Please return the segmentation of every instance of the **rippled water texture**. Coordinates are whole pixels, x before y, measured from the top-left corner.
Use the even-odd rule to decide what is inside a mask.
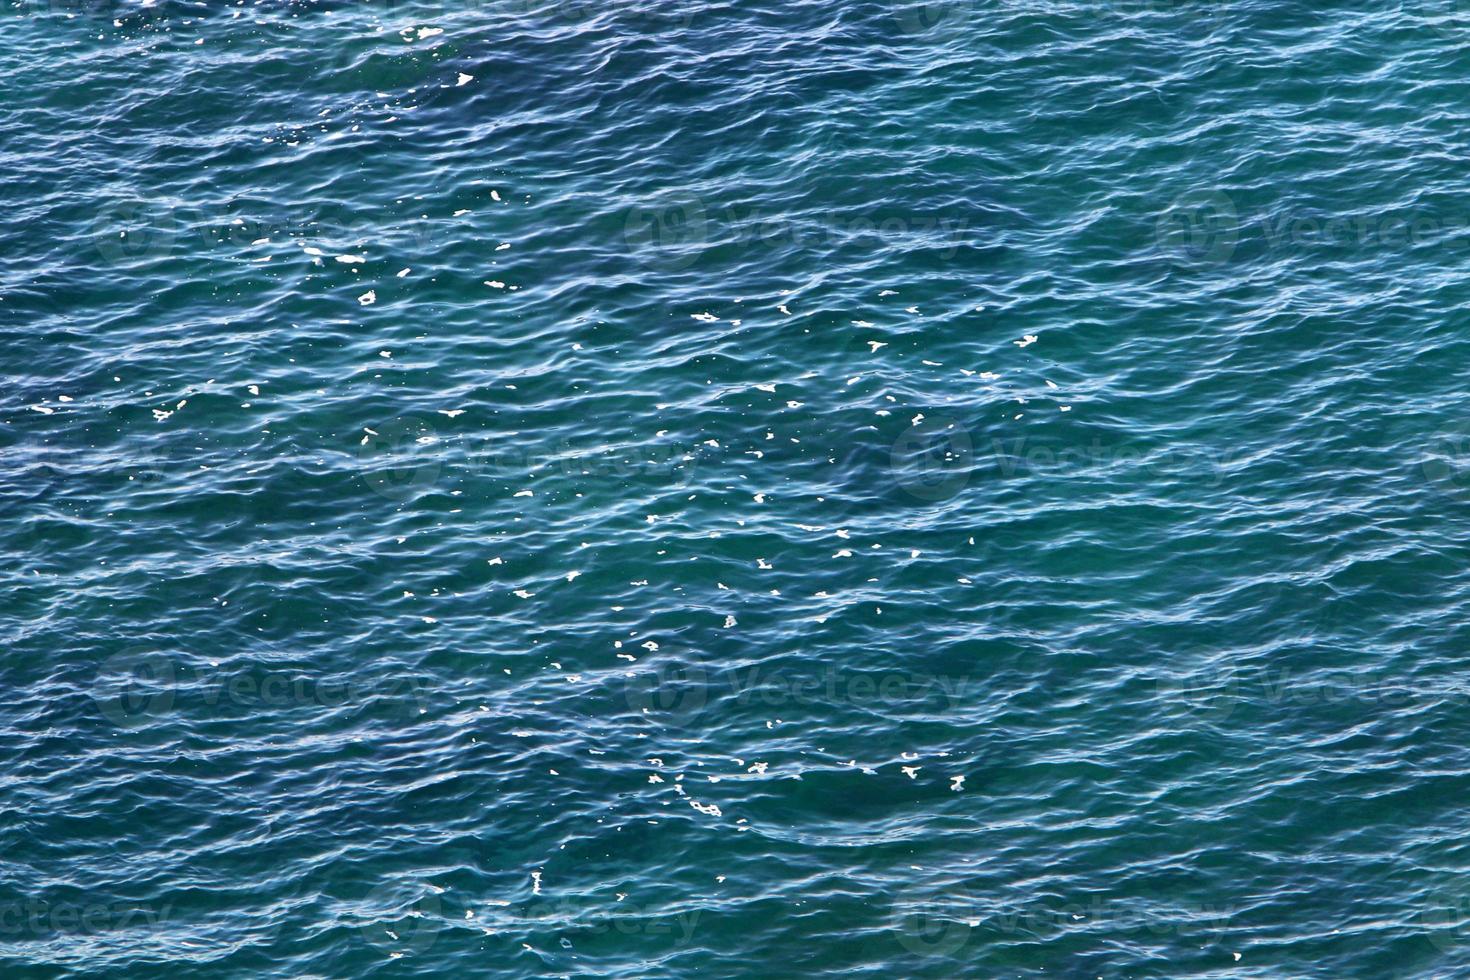
[[[1251,2],[729,2],[514,0],[457,5],[8,1],[0,18],[0,362],[0,758],[0,956],[12,976],[324,977],[1450,977],[1470,974],[1470,693],[1466,673],[1470,195],[1470,20],[1449,0],[1338,6]]]

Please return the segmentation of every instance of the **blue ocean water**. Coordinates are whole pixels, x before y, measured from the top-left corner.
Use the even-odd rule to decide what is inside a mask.
[[[0,962],[22,977],[1453,977],[1470,973],[1470,690],[1467,684],[1470,304],[1470,19],[1454,0],[1303,5],[1249,0],[733,2],[542,0],[361,3],[6,0],[0,21],[4,225],[0,225],[0,691]]]

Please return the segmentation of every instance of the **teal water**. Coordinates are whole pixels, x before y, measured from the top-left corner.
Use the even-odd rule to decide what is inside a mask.
[[[135,3],[7,1],[0,23],[4,225],[0,225],[0,691],[0,962],[23,977],[1450,977],[1470,974],[1469,424],[1470,24],[1456,2],[1286,3],[857,2]]]

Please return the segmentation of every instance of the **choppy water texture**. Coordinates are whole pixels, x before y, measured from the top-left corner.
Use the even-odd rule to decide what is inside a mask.
[[[1470,22],[1447,4],[879,2],[359,4],[7,4],[0,26],[4,226],[0,226],[0,541],[1,957],[14,977],[1451,977],[1470,973],[1470,692],[1466,676],[1470,198]]]

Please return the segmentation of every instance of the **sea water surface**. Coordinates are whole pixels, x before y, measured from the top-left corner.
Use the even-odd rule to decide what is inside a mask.
[[[312,977],[1450,977],[1470,974],[1470,390],[1470,23],[1456,2],[904,0],[503,0],[371,3],[6,0],[0,19],[0,636],[0,958],[11,977]]]

